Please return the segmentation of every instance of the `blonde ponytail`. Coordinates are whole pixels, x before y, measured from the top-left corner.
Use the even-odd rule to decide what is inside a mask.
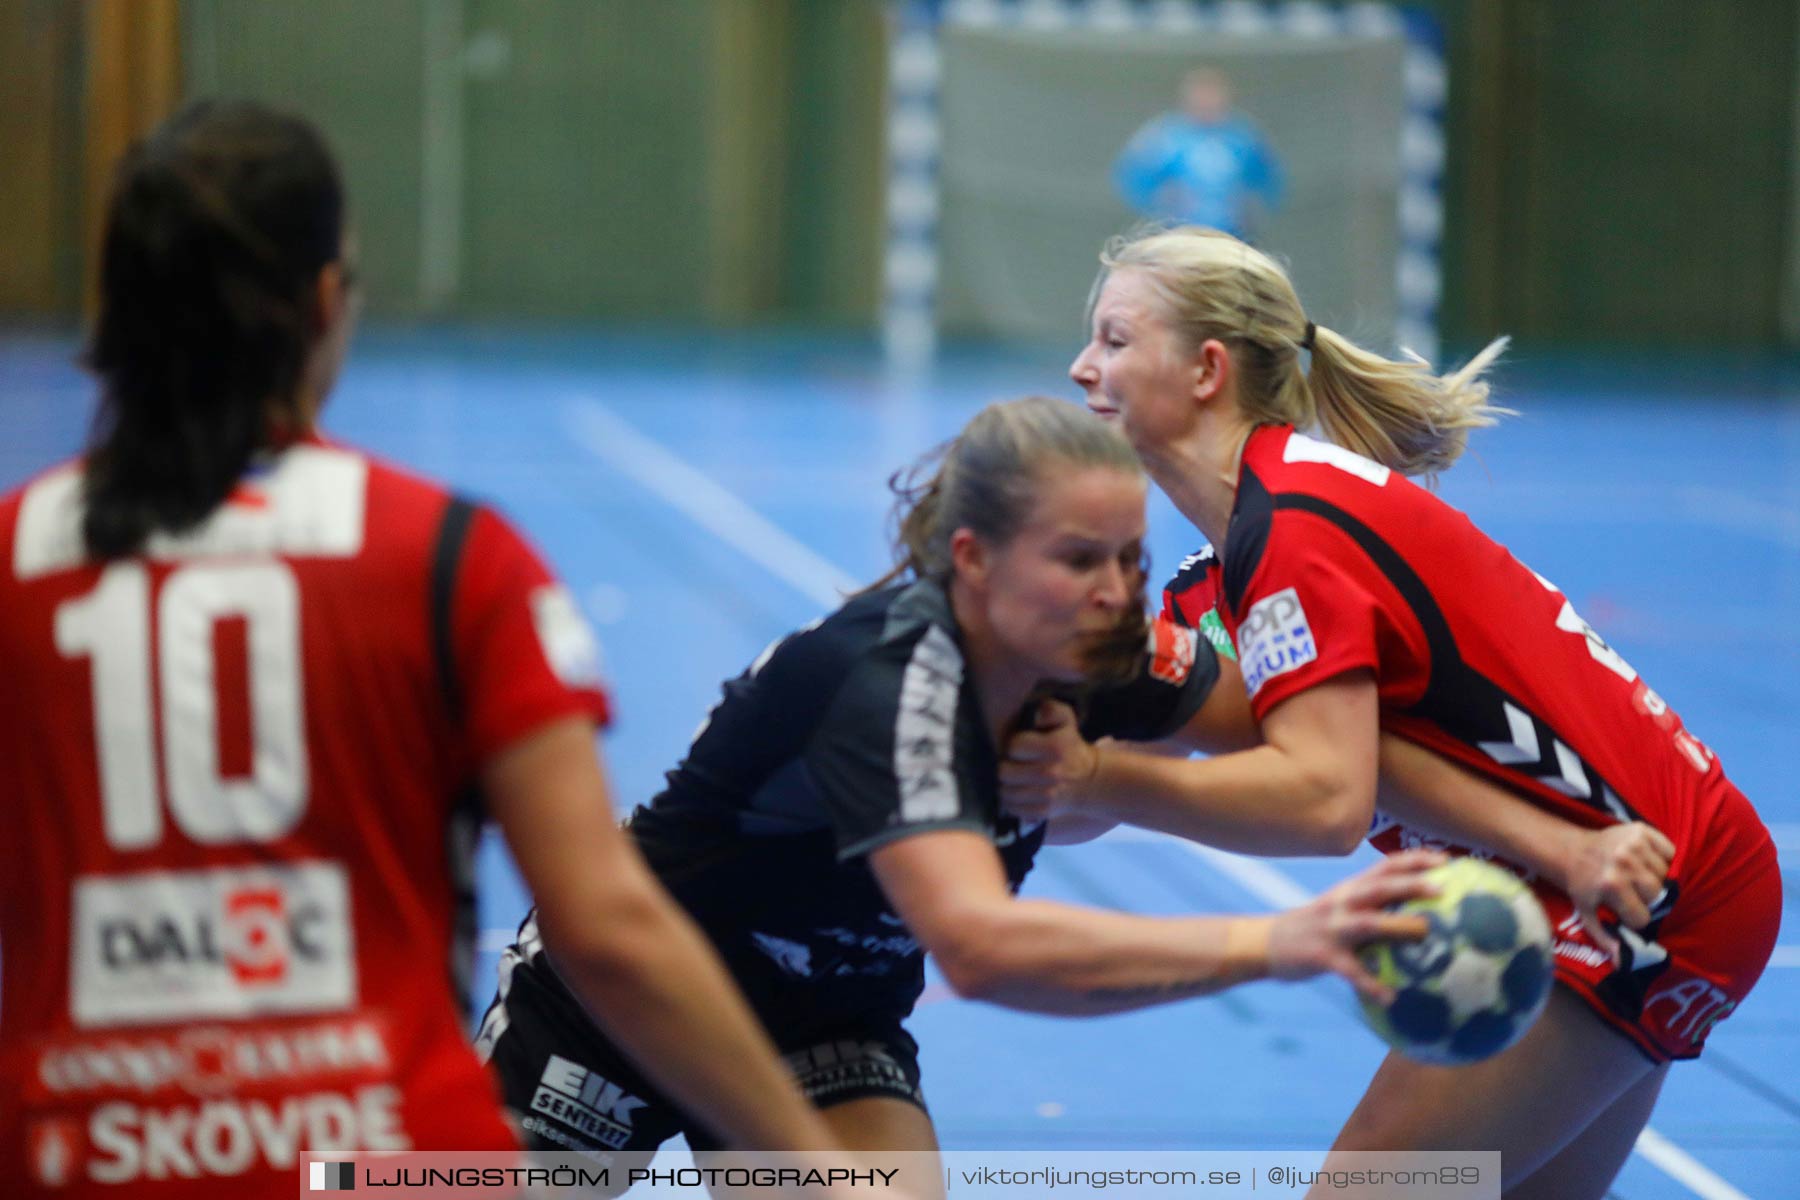
[[[1422,359],[1394,361],[1371,352],[1323,327],[1317,328],[1307,385],[1314,402],[1318,425],[1328,440],[1409,476],[1431,477],[1451,466],[1464,450],[1471,430],[1494,425],[1501,415],[1513,415],[1511,410],[1488,404],[1489,384],[1480,377],[1500,357],[1509,339],[1497,338],[1457,371],[1438,377]]]
[[[1364,349],[1336,332],[1309,322],[1286,273],[1273,259],[1229,234],[1197,227],[1182,227],[1115,239],[1101,253],[1105,271],[1139,271],[1164,304],[1172,324],[1192,349],[1213,338],[1230,346],[1239,382],[1239,405],[1252,421],[1318,428],[1327,439],[1408,475],[1430,476],[1450,466],[1465,449],[1470,430],[1491,425],[1512,411],[1488,404],[1489,386],[1481,377],[1505,349],[1507,338],[1497,339],[1459,370],[1439,377],[1424,360],[1395,361]],[[1302,351],[1310,351],[1310,372],[1303,368]]]

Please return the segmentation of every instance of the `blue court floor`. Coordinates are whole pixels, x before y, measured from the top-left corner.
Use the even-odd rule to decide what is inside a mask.
[[[984,401],[1034,390],[1076,399],[1059,355],[953,350],[929,376],[890,378],[866,344],[771,336],[701,341],[651,332],[595,335],[463,330],[364,334],[325,420],[331,434],[441,477],[500,506],[538,542],[576,592],[606,643],[621,719],[605,745],[622,806],[649,797],[728,677],[772,639],[828,610],[841,589],[872,578],[886,566],[887,475],[954,431]],[[1800,1195],[1800,792],[1790,771],[1800,744],[1800,371],[1700,363],[1682,366],[1537,362],[1525,346],[1499,376],[1503,399],[1523,415],[1475,438],[1475,451],[1445,479],[1442,493],[1553,582],[1716,751],[1775,831],[1786,871],[1787,925],[1776,959],[1751,999],[1715,1032],[1703,1060],[1675,1067],[1647,1136],[1614,1189],[1628,1199]],[[1327,1144],[1382,1054],[1341,983],[1247,986],[1220,997],[1118,1018],[1052,1021],[956,1001],[934,987],[916,1018],[929,1100],[947,1146],[966,1148],[1318,1148]],[[1027,887],[1036,894],[1147,913],[1258,911],[1322,888],[1353,869],[1344,859],[1252,862],[1152,838],[1114,835],[1092,845],[1047,851]],[[66,338],[0,333],[0,487],[7,488],[78,447],[92,401]],[[483,859],[485,950],[477,1003],[489,994],[492,960],[527,903],[496,844]],[[1155,564],[1172,568],[1196,538],[1160,501],[1151,512]]]

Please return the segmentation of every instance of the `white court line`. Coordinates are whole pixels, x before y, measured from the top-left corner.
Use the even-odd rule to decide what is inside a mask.
[[[1298,906],[1314,898],[1315,894],[1269,861],[1243,855],[1188,841],[1162,832],[1119,824],[1104,834],[1100,840],[1117,843],[1152,843],[1175,846],[1204,860],[1218,872],[1235,881],[1245,890],[1262,900],[1271,908],[1284,909]]]
[[[1646,1127],[1639,1135],[1635,1151],[1672,1178],[1688,1187],[1694,1194],[1709,1200],[1750,1200],[1747,1194],[1735,1188],[1685,1151],[1651,1128]]]
[[[841,605],[847,596],[864,585],[825,560],[706,475],[641,433],[592,396],[570,396],[564,408],[565,426],[581,446],[758,563],[775,576],[829,610]]]
[[[835,609],[858,584],[696,468],[638,431],[590,396],[574,396],[565,407],[565,421],[574,438],[598,458],[615,467],[826,609]],[[1271,863],[1151,832],[1153,838],[1168,841],[1208,863],[1273,908],[1288,908],[1311,899],[1315,894]],[[1638,1137],[1636,1152],[1704,1200],[1750,1200],[1670,1140],[1647,1126]],[[1126,836],[1136,838],[1143,832],[1134,830]]]

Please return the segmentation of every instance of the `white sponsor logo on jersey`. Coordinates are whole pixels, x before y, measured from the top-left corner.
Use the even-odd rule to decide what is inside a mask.
[[[560,681],[571,688],[598,689],[603,686],[603,669],[600,643],[570,592],[564,586],[552,584],[540,587],[531,594],[531,605],[536,632],[547,662]]]
[[[1595,947],[1584,943],[1564,939],[1555,942],[1553,952],[1556,957],[1569,960],[1589,968],[1609,967],[1612,960],[1608,953]]]
[[[1331,466],[1363,479],[1377,486],[1385,485],[1392,473],[1389,468],[1335,444],[1320,441],[1295,432],[1290,436],[1283,453],[1284,462],[1318,463]]]
[[[1178,687],[1185,683],[1193,667],[1197,653],[1197,633],[1192,629],[1177,625],[1172,620],[1160,619],[1152,623],[1149,634],[1149,673],[1155,679]]]
[[[947,632],[934,624],[914,647],[903,674],[894,737],[894,769],[900,796],[899,820],[906,823],[954,818],[959,810],[959,794],[954,772],[955,720],[964,667],[960,652]]]
[[[1214,547],[1209,544],[1186,556],[1180,563],[1175,574],[1179,575],[1193,568],[1216,560],[1216,553]]]
[[[123,1102],[105,1103],[94,1110],[88,1122],[85,1173],[94,1182],[116,1186],[141,1181],[240,1176],[256,1170],[293,1170],[302,1151],[405,1150],[413,1148],[400,1116],[400,1090],[391,1086],[375,1085],[348,1092],[325,1091],[273,1099],[219,1099],[186,1106],[152,1107]]]
[[[60,1096],[128,1092],[150,1094],[175,1086],[198,1098],[216,1095],[247,1085],[306,1080],[355,1072],[388,1072],[392,1063],[383,1033],[373,1020],[355,1019],[276,1027],[242,1027],[210,1023],[164,1036],[122,1037],[59,1043],[38,1055],[38,1079],[50,1093]]]
[[[238,492],[196,528],[179,534],[153,533],[145,544],[145,556],[160,560],[280,555],[345,558],[360,554],[364,541],[368,464],[361,456],[339,449],[301,444],[284,451],[267,470],[248,479]],[[83,472],[76,464],[43,476],[29,487],[21,504],[14,549],[14,573],[21,581],[67,569],[88,561],[81,530],[86,507],[82,495]]]
[[[622,1147],[631,1138],[634,1113],[648,1104],[596,1073],[552,1053],[540,1079],[540,1083],[531,1103],[531,1109],[585,1134],[601,1144],[613,1148]]]
[[[40,1184],[48,1188],[61,1188],[68,1184],[85,1151],[85,1138],[78,1121],[72,1118],[51,1118],[32,1123],[28,1137],[29,1155],[33,1170]]]
[[[1252,606],[1238,630],[1238,653],[1248,693],[1254,697],[1264,684],[1273,678],[1316,660],[1318,652],[1313,634],[1295,589],[1290,587],[1261,600]]]
[[[239,1018],[263,1014],[340,1011],[357,1001],[357,984],[347,877],[340,863],[319,862],[293,866],[237,868],[80,878],[74,884],[71,1009],[76,1025],[87,1027],[207,1017]]]

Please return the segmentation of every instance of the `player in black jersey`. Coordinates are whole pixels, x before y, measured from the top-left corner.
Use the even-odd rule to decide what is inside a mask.
[[[959,994],[1022,1009],[1065,1014],[1111,1013],[1204,994],[1256,977],[1295,979],[1333,970],[1362,991],[1380,991],[1351,951],[1372,936],[1414,936],[1413,922],[1381,912],[1383,904],[1424,890],[1418,873],[1435,855],[1401,856],[1297,909],[1270,917],[1147,918],[1014,897],[1041,844],[1065,831],[1021,824],[1000,812],[997,747],[1048,688],[1078,704],[1088,733],[1151,740],[1205,719],[1217,658],[1190,632],[1163,628],[1162,651],[1146,664],[1141,561],[1146,479],[1123,437],[1071,404],[1033,398],[989,406],[950,444],[930,481],[903,492],[902,565],[826,619],[779,641],[733,681],[661,795],[632,815],[628,827],[660,878],[713,940],[806,1090],[852,1149],[932,1150],[936,1139],[923,1103],[915,1044],[902,1025],[921,993],[926,949]],[[478,1036],[531,1143],[542,1149],[643,1150],[680,1131],[701,1150],[718,1140],[658,1094],[567,993],[529,918],[500,966],[500,989]]]

